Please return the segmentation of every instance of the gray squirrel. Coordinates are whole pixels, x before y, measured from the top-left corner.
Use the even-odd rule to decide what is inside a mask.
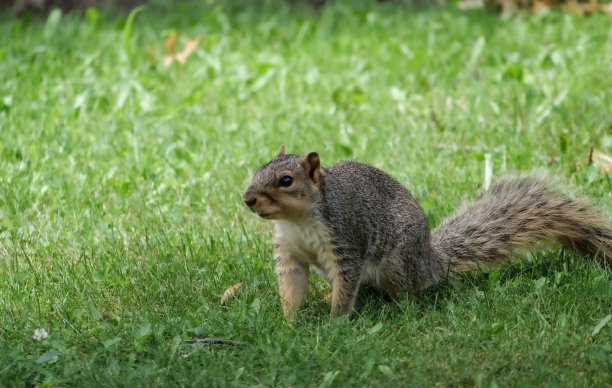
[[[284,317],[291,322],[304,297],[309,279],[309,269],[312,265],[332,284],[331,316],[348,315],[352,311],[360,284],[367,284],[385,290],[395,297],[407,296],[413,298],[430,285],[444,281],[447,276],[476,271],[480,266],[487,267],[503,265],[517,256],[517,251],[534,251],[547,242],[554,240],[585,255],[597,257],[604,262],[612,263],[612,229],[607,221],[596,213],[584,199],[571,199],[542,178],[530,177],[499,180],[486,195],[471,204],[466,205],[431,233],[425,213],[406,188],[383,171],[368,165],[353,161],[344,161],[327,168],[321,167],[319,156],[315,151],[303,156],[285,154],[283,145],[275,158],[258,169],[243,198],[250,210],[274,223],[273,239],[279,290]]]

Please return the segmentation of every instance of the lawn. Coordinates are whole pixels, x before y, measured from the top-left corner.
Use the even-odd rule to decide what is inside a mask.
[[[234,1],[147,7],[130,15],[89,12],[86,16],[59,13],[14,19],[8,11],[0,12],[0,386],[469,386],[610,386],[612,377],[612,297],[612,271],[555,246],[508,269],[467,277],[428,290],[418,302],[389,302],[385,296],[363,289],[351,320],[330,320],[327,283],[315,276],[294,326],[283,324],[272,261],[271,224],[250,213],[240,199],[257,167],[271,158],[282,143],[290,153],[319,152],[324,167],[349,157],[384,169],[412,191],[434,227],[462,203],[483,193],[486,163],[494,176],[537,171],[556,178],[572,192],[590,196],[609,220],[612,211],[612,180],[587,163],[590,149],[612,154],[612,22],[605,14],[581,18],[557,12],[502,20],[484,11],[461,12],[452,7],[416,10],[402,5],[339,1],[318,11],[274,0],[254,5]],[[173,29],[178,33],[177,52],[188,38],[202,38],[185,65],[163,66],[164,44]],[[183,342],[193,337],[218,337],[247,342],[247,347],[189,345]],[[239,282],[244,283],[223,306],[219,301],[225,289]]]

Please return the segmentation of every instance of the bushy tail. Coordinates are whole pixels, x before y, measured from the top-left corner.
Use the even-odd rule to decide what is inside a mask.
[[[576,249],[584,255],[596,256],[603,262],[612,263],[612,229],[609,222],[603,217],[597,215],[586,200],[569,198],[543,179],[530,177],[531,178],[506,179],[497,183],[487,195],[462,209],[455,215],[447,220],[432,233],[432,246],[434,255],[445,264],[452,274],[477,270],[479,266],[487,267],[500,265],[506,263],[522,251],[533,251],[542,247],[542,244],[555,240],[567,247]]]

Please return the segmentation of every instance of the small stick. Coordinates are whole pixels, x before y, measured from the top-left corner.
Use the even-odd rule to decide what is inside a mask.
[[[249,345],[245,342],[236,341],[220,338],[193,338],[195,339],[185,341],[186,343],[195,344],[213,345],[216,344],[236,346],[245,346]]]
[[[590,149],[590,151],[588,159],[587,165],[591,165],[593,161],[593,154],[594,148],[593,144],[591,144]]]

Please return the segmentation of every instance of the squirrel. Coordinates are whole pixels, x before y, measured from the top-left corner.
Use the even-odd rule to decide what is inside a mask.
[[[366,284],[385,290],[393,297],[407,296],[413,298],[430,285],[442,282],[449,276],[476,271],[482,267],[500,266],[517,257],[519,251],[534,251],[544,243],[554,240],[583,254],[612,264],[612,227],[583,199],[571,199],[541,177],[502,178],[488,193],[473,203],[465,205],[454,215],[431,232],[425,213],[407,189],[386,173],[374,167],[354,161],[344,161],[327,168],[321,167],[319,155],[314,151],[303,156],[286,154],[282,145],[277,156],[257,170],[243,198],[245,204],[262,218],[274,221],[273,241],[280,298],[285,318],[291,322],[304,298],[309,279],[309,266],[313,266],[332,284],[331,317],[351,314],[360,284]]]

